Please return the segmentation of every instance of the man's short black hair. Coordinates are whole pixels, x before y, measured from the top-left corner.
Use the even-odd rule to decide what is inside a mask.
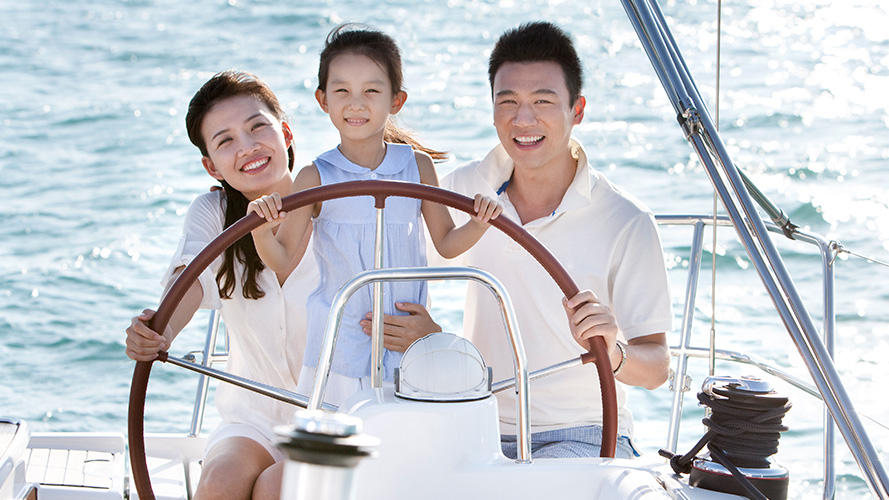
[[[573,105],[580,96],[583,82],[582,65],[570,36],[563,30],[552,23],[539,21],[524,24],[503,33],[496,43],[489,59],[489,81],[493,92],[494,79],[498,70],[504,63],[515,62],[519,63],[530,62],[556,62],[563,70],[566,85]]]

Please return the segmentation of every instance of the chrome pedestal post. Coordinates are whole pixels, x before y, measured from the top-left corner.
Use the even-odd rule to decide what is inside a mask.
[[[376,438],[360,434],[361,420],[356,417],[318,410],[303,410],[297,414],[295,424],[291,426],[280,426],[275,429],[281,439],[277,445],[289,456],[285,466],[281,500],[313,500],[318,499],[349,500],[354,497],[355,468],[363,458],[374,455],[373,448],[380,442]]]

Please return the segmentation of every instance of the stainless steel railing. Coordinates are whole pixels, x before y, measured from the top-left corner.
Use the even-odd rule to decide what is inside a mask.
[[[677,225],[692,225],[693,230],[679,344],[671,348],[671,353],[676,359],[671,387],[673,398],[666,447],[671,450],[677,450],[679,428],[684,400],[684,393],[688,391],[688,358],[707,358],[712,366],[715,359],[750,365],[785,381],[811,395],[823,400],[821,394],[815,386],[792,375],[754,356],[734,351],[718,350],[713,346],[695,346],[691,344],[692,325],[694,320],[695,302],[701,268],[704,227],[714,225],[713,215],[657,215],[658,224],[666,226]],[[835,257],[839,247],[836,242],[828,241],[816,234],[798,230],[793,233],[793,239],[817,247],[821,257],[822,292],[823,296],[823,340],[831,357],[833,354],[835,333],[834,268]],[[824,424],[824,469],[823,473],[824,487],[824,498],[833,498],[835,494],[835,451],[834,424],[829,412],[825,409]],[[730,226],[731,222],[727,216],[716,217],[715,225]],[[766,228],[773,233],[784,234],[782,228],[772,223],[766,223]]]
[[[812,318],[794,286],[780,254],[775,247],[738,170],[731,160],[673,37],[656,0],[621,0],[626,12],[672,105],[687,139],[697,154],[733,226],[788,332],[797,347],[830,414],[851,451],[872,492],[877,498],[889,499],[889,475],[881,463],[875,448],[864,429],[852,402],[840,379],[825,343],[820,339]]]
[[[207,333],[203,350],[190,352],[183,358],[193,363],[197,363],[197,355],[200,354],[200,365],[204,367],[211,367],[217,364],[224,364],[228,358],[228,337],[225,337],[224,350],[217,351],[220,322],[220,315],[218,311],[211,310],[208,322]],[[198,382],[190,428],[188,436],[193,438],[201,433],[209,388],[210,376],[201,373]]]
[[[369,270],[358,274],[344,284],[335,296],[331,306],[331,312],[325,330],[313,388],[308,407],[311,410],[320,408],[333,358],[333,351],[346,303],[353,294],[364,286],[385,281],[449,280],[473,281],[483,285],[496,297],[514,356],[518,403],[516,409],[518,455],[516,461],[520,463],[531,463],[531,444],[529,411],[529,378],[525,353],[514,309],[505,288],[498,279],[488,272],[477,268],[461,267],[435,267],[431,268],[393,268]],[[375,359],[376,366],[371,366],[371,371],[382,373],[382,357]],[[372,337],[382,337],[382,329],[372,331]]]

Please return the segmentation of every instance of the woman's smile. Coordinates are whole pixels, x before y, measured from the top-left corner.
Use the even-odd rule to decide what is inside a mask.
[[[270,159],[268,156],[252,161],[243,166],[241,169],[242,172],[250,172],[261,168],[266,166]]]

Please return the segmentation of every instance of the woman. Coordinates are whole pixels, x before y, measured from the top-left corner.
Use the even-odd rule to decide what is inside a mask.
[[[227,370],[237,375],[293,391],[296,387],[305,347],[305,307],[307,295],[317,282],[317,270],[311,253],[300,262],[312,233],[308,228],[293,264],[277,274],[261,263],[249,234],[232,246],[204,272],[183,299],[162,336],[146,325],[156,312],[148,310],[133,318],[127,333],[127,356],[138,361],[150,361],[167,348],[199,307],[219,309],[231,344]],[[202,152],[202,164],[209,175],[221,182],[222,188],[198,196],[188,210],[180,243],[163,280],[166,290],[199,251],[229,226],[244,216],[249,201],[274,192],[290,195],[293,134],[275,95],[264,82],[247,72],[227,71],[215,75],[198,91],[190,103],[186,119],[189,140]],[[291,423],[296,407],[227,384],[219,384],[215,399],[222,422],[209,436],[201,476],[194,498],[278,498],[284,455],[273,445],[273,425]]]

